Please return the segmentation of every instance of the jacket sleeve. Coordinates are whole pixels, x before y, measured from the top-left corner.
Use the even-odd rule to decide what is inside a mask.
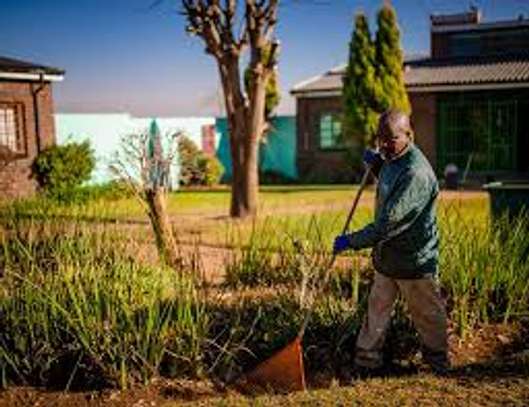
[[[433,197],[434,192],[431,181],[426,173],[411,170],[406,172],[399,177],[393,189],[377,215],[375,221],[362,229],[350,235],[350,244],[351,248],[357,250],[375,246],[378,242],[396,237],[410,227]]]

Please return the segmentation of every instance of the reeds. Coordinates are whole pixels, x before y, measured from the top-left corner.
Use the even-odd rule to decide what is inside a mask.
[[[136,381],[146,382],[163,370],[172,374],[192,375],[201,372],[201,350],[208,323],[203,301],[198,294],[192,276],[164,268],[142,264],[126,254],[125,245],[130,242],[114,232],[100,231],[80,227],[72,233],[32,235],[21,231],[12,231],[0,244],[1,257],[4,269],[0,299],[0,367],[4,384],[9,381],[39,385],[50,385],[68,388],[78,385],[88,386],[115,385],[124,388]]]

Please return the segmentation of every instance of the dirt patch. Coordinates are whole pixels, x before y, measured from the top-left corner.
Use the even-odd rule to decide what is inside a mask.
[[[0,393],[0,407],[33,406],[81,407],[86,406],[131,406],[140,407],[184,404],[188,403],[206,405],[253,405],[256,400],[265,405],[282,405],[304,403],[334,404],[353,391],[355,400],[362,403],[381,405],[393,404],[395,394],[403,401],[413,401],[417,394],[430,395],[430,401],[437,400],[433,405],[450,405],[449,400],[463,402],[470,397],[475,405],[493,405],[495,400],[509,400],[510,405],[523,405],[529,396],[529,347],[525,339],[528,332],[527,321],[515,324],[496,324],[484,325],[463,341],[451,336],[452,357],[456,370],[447,378],[438,378],[427,375],[396,376],[382,381],[378,379],[358,380],[347,383],[330,376],[310,377],[311,391],[287,396],[264,396],[260,399],[248,399],[220,384],[205,380],[182,380],[154,379],[150,385],[135,387],[124,391],[108,389],[95,392],[53,392],[43,389],[24,387],[11,387]],[[446,391],[449,399],[442,399]],[[421,398],[424,402],[428,397]]]

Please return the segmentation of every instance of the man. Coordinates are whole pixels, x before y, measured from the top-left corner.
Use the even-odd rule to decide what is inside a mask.
[[[436,373],[446,373],[448,367],[447,322],[445,306],[441,296],[437,280],[438,264],[438,233],[436,221],[435,206],[439,189],[435,175],[428,161],[413,142],[413,134],[408,116],[397,110],[391,110],[382,114],[379,120],[376,138],[380,153],[369,150],[364,154],[364,160],[378,177],[376,210],[374,222],[356,232],[335,237],[334,246],[335,254],[347,249],[357,250],[371,247],[375,274],[368,302],[368,312],[356,342],[355,363],[359,371],[376,371],[383,367],[382,348],[398,291],[404,298],[415,326],[421,337],[423,345],[423,358]]]

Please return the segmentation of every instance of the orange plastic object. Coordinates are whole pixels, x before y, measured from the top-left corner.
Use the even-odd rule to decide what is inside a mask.
[[[287,392],[294,391],[305,390],[305,378],[303,360],[303,355],[300,336],[267,359],[262,362],[253,370],[247,374],[245,378],[246,384],[254,388],[262,388],[264,389],[271,388],[277,391],[282,391]]]

